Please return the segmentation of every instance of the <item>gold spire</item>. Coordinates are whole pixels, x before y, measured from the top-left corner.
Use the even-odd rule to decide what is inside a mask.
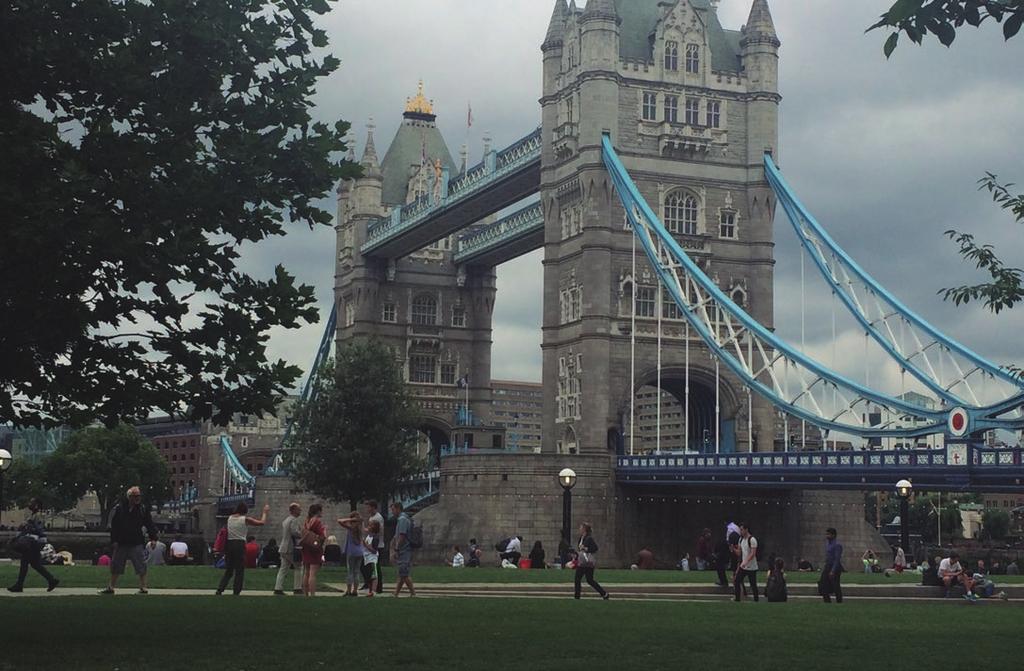
[[[433,106],[432,101],[427,99],[424,95],[423,90],[423,83],[421,79],[418,86],[418,92],[416,96],[412,98],[407,98],[407,102],[405,110],[406,113],[433,114]]]

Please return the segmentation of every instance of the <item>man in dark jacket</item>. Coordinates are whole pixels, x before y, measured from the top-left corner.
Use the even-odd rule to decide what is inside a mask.
[[[99,592],[103,594],[113,594],[118,580],[125,570],[126,563],[130,558],[134,570],[139,579],[139,594],[148,594],[146,573],[147,567],[145,547],[146,539],[143,534],[144,527],[150,540],[157,540],[157,531],[147,507],[142,504],[141,490],[137,485],[127,489],[126,499],[121,501],[113,510],[110,521],[110,537],[113,550],[110,581],[107,587]]]

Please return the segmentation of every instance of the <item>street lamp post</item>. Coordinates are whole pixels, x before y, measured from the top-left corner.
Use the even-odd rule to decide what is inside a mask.
[[[577,479],[577,474],[570,468],[563,468],[558,475],[558,480],[559,484],[563,489],[563,506],[562,537],[566,544],[570,544],[571,532],[571,508],[572,504],[571,495],[571,490],[575,486]]]
[[[11,467],[13,460],[12,454],[7,449],[0,449],[0,516],[2,516],[2,512],[4,508],[3,489],[4,479],[6,471]]]
[[[909,552],[909,529],[908,525],[909,511],[909,499],[912,493],[913,485],[909,480],[901,479],[896,485],[896,492],[900,500],[901,541],[901,546],[906,554]]]

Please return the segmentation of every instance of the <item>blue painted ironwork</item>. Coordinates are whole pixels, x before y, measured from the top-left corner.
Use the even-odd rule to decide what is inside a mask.
[[[711,351],[749,387],[785,412],[824,428],[862,437],[910,437],[942,433],[946,422],[946,412],[928,409],[859,384],[828,368],[794,348],[759,323],[729,298],[686,253],[642,197],[615,151],[606,134],[603,139],[603,159],[637,238],[665,288],[687,320]],[[877,426],[868,425],[867,415],[870,402],[876,404],[890,419]],[[798,384],[791,394],[783,377],[783,365],[797,374]],[[912,426],[900,426],[904,418],[912,419]],[[724,317],[724,335],[717,324]]]
[[[235,484],[245,488],[255,488],[256,477],[248,472],[238,459],[231,446],[228,436],[222,434],[220,438],[220,444],[225,461],[225,466],[228,476]]]
[[[322,368],[329,358],[336,335],[337,317],[337,304],[334,304],[327,322],[315,357],[306,380],[300,393],[299,402],[304,403],[315,399],[318,379]],[[289,416],[284,434],[264,473],[268,476],[276,476],[287,475],[283,466],[283,452],[291,435],[294,420]]]
[[[399,234],[414,228],[421,224],[442,208],[452,206],[493,186],[509,175],[540,160],[542,144],[540,127],[500,152],[492,151],[485,157],[484,161],[450,182],[446,191],[440,198],[434,198],[432,194],[422,197],[413,203],[395,210],[390,218],[380,218],[368,226],[367,239],[361,248],[362,254],[370,254],[378,247]]]
[[[987,448],[971,446],[966,464],[951,464],[946,449],[928,450],[737,453],[728,455],[663,453],[656,455],[618,457],[616,478],[623,483],[653,485],[677,484],[754,487],[856,489],[866,490],[889,489],[898,479],[909,478],[919,490],[1024,491],[1024,448]]]
[[[544,223],[542,206],[538,203],[524,208],[487,226],[461,237],[453,260],[460,264],[470,262],[475,258],[543,229]]]
[[[1024,405],[1024,382],[945,335],[911,310],[866,272],[835,242],[794,193],[769,154],[763,158],[766,176],[804,248],[823,277],[851,314],[891,358],[950,406],[963,406],[975,417],[993,417]],[[981,389],[970,382],[984,377],[1002,384],[992,391],[1001,395],[996,400],[980,397]],[[911,347],[906,344],[909,331]]]

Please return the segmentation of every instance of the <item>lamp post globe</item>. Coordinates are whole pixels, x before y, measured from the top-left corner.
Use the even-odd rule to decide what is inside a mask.
[[[572,489],[575,485],[577,481],[577,474],[572,468],[563,468],[558,474],[558,482],[563,490],[563,505],[562,538],[563,543],[560,546],[560,561],[564,562],[567,548],[570,546],[571,530],[572,504]]]
[[[577,474],[572,468],[563,468],[558,475],[558,482],[563,489],[570,490],[575,486],[577,479]]]
[[[909,543],[909,499],[913,489],[912,483],[906,479],[901,479],[896,484],[896,492],[900,500],[900,528],[901,546],[905,553],[910,552]]]

